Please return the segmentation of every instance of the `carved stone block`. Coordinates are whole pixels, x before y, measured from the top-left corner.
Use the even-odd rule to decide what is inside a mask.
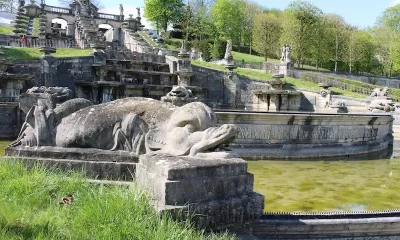
[[[247,172],[247,163],[242,159],[237,158],[225,159],[219,159],[217,154],[215,159],[208,159],[193,157],[181,157],[153,154],[148,154],[140,156],[136,171],[136,179],[139,184],[148,188],[153,194],[157,210],[161,211],[182,212],[188,211],[202,217],[196,217],[195,221],[198,226],[205,227],[210,227],[215,229],[234,224],[243,224],[256,219],[262,215],[264,206],[264,196],[258,194],[253,191],[253,184],[254,180],[253,175]]]

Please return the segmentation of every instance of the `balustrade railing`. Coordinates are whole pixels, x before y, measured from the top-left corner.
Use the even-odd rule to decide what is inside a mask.
[[[37,48],[43,46],[48,46],[58,48],[69,48],[76,47],[74,43],[73,45],[73,40],[68,38],[52,39],[47,39],[43,40],[38,38],[32,37],[28,37],[26,43],[23,42],[21,38],[16,37],[7,35],[0,35],[0,46],[19,47]]]
[[[7,102],[18,102],[19,98],[20,97],[0,97],[0,103],[3,102],[3,103],[5,102],[9,103]]]
[[[118,21],[122,20],[120,15],[116,15],[104,13],[98,13],[97,18],[104,19],[106,19]]]
[[[61,13],[68,14],[72,14],[72,9],[68,8],[65,8],[53,6],[46,5],[45,7],[45,11],[50,12]]]

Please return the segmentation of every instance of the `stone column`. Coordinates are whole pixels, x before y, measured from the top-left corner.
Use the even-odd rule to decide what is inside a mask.
[[[177,57],[181,58],[178,61],[177,67],[178,83],[179,86],[184,86],[186,87],[191,85],[191,83],[190,79],[193,75],[191,64],[191,62],[189,58],[190,56],[187,51],[186,48],[186,44],[185,40],[183,40],[181,50]]]
[[[74,37],[75,35],[75,24],[73,23],[68,23],[67,26],[67,34],[66,32],[67,37]]]
[[[40,85],[43,85],[47,87],[54,87],[58,84],[55,84],[53,80],[56,79],[57,79],[57,68],[56,61],[57,61],[55,57],[51,55],[44,55],[40,57],[42,66],[42,84]]]
[[[275,94],[271,94],[270,96],[270,100],[269,111],[279,111],[280,98],[279,96],[281,95]]]
[[[237,108],[240,103],[240,90],[238,84],[238,77],[236,72],[230,71],[228,71],[224,73],[224,85],[225,89],[224,96],[224,101],[223,105],[225,105],[229,108]]]
[[[289,104],[288,95],[286,94],[282,94],[281,97],[281,102],[280,111],[285,111],[289,110]]]

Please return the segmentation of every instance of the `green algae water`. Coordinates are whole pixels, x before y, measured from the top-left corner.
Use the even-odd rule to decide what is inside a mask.
[[[326,211],[348,211],[381,210],[387,209],[400,208],[400,159],[387,160],[351,161],[332,161],[328,162],[322,161],[248,161],[249,172],[253,173],[255,178],[254,187],[255,191],[265,196],[265,212],[272,212]]]
[[[248,171],[254,174],[255,180],[254,185],[255,191],[265,196],[265,211],[270,212],[327,211],[348,211],[379,210],[400,208],[400,159],[387,160],[351,161],[248,161]],[[4,149],[11,141],[0,140],[0,156],[4,156]]]
[[[5,152],[5,149],[7,146],[8,145],[12,142],[10,141],[4,140],[0,140],[0,157],[4,156]]]

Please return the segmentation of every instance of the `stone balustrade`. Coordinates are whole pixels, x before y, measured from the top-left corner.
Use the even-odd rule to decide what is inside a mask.
[[[37,48],[45,44],[48,46],[56,48],[70,48],[73,46],[72,42],[73,40],[68,38],[50,39],[40,40],[39,38],[33,37],[28,37],[27,39],[27,43],[25,47]],[[2,46],[17,47],[23,47],[22,42],[22,40],[23,39],[8,35],[0,35],[0,45]]]
[[[55,6],[51,6],[47,5],[45,7],[45,11],[48,12],[58,13],[65,14],[72,14],[72,9],[68,8],[64,8]]]

